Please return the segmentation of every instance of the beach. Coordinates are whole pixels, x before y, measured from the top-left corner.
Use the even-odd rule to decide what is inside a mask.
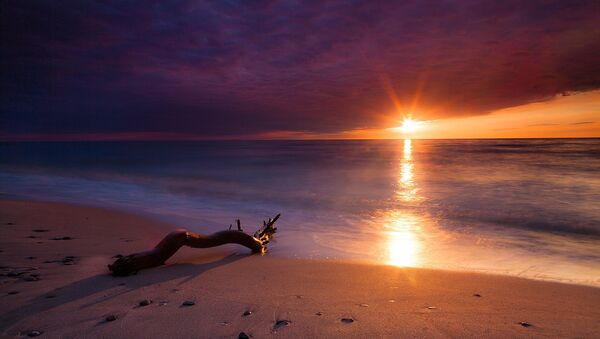
[[[151,248],[168,232],[178,226],[112,210],[55,203],[20,200],[0,200],[0,256],[1,260],[0,309],[0,334],[6,338],[31,335],[52,338],[184,337],[238,337],[242,332],[251,337],[466,337],[593,337],[600,333],[600,288],[540,281],[497,275],[361,264],[341,261],[297,259],[266,255],[251,255],[250,251],[229,245],[211,249],[183,249],[161,267],[145,270],[128,277],[114,277],[108,274],[107,266],[118,253],[124,255]]]

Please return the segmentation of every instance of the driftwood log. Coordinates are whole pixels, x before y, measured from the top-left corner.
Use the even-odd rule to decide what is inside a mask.
[[[231,243],[241,245],[251,249],[253,253],[266,253],[266,245],[272,238],[277,229],[274,225],[280,216],[279,214],[273,218],[263,222],[263,226],[252,235],[245,233],[242,228],[239,220],[237,220],[237,230],[232,230],[232,225],[230,225],[229,230],[217,232],[209,235],[198,234],[185,229],[178,229],[171,232],[160,241],[153,249],[125,256],[117,256],[117,260],[112,264],[107,266],[114,276],[125,276],[136,273],[142,269],[163,265],[167,259],[174,255],[182,246],[187,246],[195,248],[209,248]]]

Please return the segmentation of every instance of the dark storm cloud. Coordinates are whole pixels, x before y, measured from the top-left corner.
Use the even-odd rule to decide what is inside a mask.
[[[324,1],[307,2],[281,1],[218,1],[212,2],[174,1],[166,3],[143,1],[3,1],[1,5],[1,101],[0,132],[18,133],[107,132],[176,132],[206,135],[234,135],[283,130],[331,132],[356,128],[387,127],[396,111],[388,93],[394,92],[407,110],[418,91],[420,118],[481,114],[497,109],[549,98],[558,93],[600,88],[600,30],[597,22],[600,6],[598,1],[396,1],[374,2]]]

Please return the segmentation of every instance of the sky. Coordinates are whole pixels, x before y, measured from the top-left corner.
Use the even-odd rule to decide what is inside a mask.
[[[545,137],[600,137],[600,2],[571,0],[489,1],[255,1],[32,1],[7,0],[0,2],[0,140],[123,140],[158,139],[267,139],[396,138],[407,136],[398,127],[407,116],[420,122],[412,137],[428,138]]]

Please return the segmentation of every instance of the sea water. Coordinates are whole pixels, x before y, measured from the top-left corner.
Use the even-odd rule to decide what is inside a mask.
[[[207,233],[225,229],[239,217],[247,231],[253,232],[264,219],[281,212],[275,243],[270,244],[270,255],[317,259],[363,261],[387,265],[487,272],[600,286],[600,139],[403,140],[303,141],[88,142],[25,142],[0,144],[0,193],[3,197],[67,202],[118,209],[153,216],[176,225]]]

